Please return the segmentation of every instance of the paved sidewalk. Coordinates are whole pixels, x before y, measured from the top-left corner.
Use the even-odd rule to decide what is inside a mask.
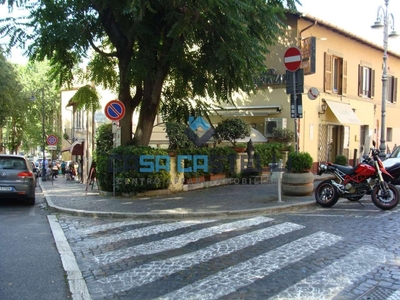
[[[43,182],[39,178],[38,183],[42,189],[47,203],[52,210],[76,215],[89,216],[146,219],[175,219],[233,217],[272,213],[298,209],[317,205],[313,195],[298,197],[282,195],[281,201],[278,200],[278,183],[269,183],[250,185],[233,184],[208,188],[162,196],[142,198],[130,198],[119,196],[101,196],[95,183],[93,191],[90,185],[86,193],[86,185],[65,179],[59,176],[56,180]],[[328,177],[315,175],[315,187],[323,179]]]

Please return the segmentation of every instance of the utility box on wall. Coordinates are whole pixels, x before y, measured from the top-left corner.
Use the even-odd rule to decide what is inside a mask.
[[[285,118],[265,118],[264,134],[266,138],[274,136],[273,135],[273,129],[275,128],[282,129],[287,128],[287,119]]]

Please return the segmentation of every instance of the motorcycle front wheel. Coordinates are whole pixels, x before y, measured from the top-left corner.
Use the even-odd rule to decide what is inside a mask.
[[[336,204],[340,197],[335,186],[332,184],[331,180],[323,180],[317,187],[315,191],[315,196],[316,202],[322,206],[323,207],[331,207]]]
[[[397,206],[399,202],[399,193],[397,189],[394,185],[388,183],[384,183],[382,184],[387,184],[387,192],[386,194],[384,189],[383,189],[381,184],[375,186],[371,193],[372,203],[373,201],[374,205],[383,210],[389,210]]]

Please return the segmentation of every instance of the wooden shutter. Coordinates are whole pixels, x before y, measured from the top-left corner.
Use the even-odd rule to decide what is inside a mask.
[[[361,96],[363,95],[363,67],[360,65],[358,65],[358,95]]]
[[[371,99],[374,98],[375,90],[375,70],[371,69],[371,78],[370,85],[371,83],[370,90],[371,88],[370,93],[370,97]]]
[[[342,95],[347,95],[347,61],[343,60],[342,61],[342,91]]]
[[[393,103],[396,103],[397,101],[397,84],[398,80],[397,77],[393,77]]]
[[[324,91],[327,92],[332,92],[332,55],[327,53],[325,53],[325,65],[324,84]]]

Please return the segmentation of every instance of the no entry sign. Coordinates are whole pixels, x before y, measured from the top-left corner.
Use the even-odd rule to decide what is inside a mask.
[[[125,114],[125,107],[123,103],[118,100],[113,100],[109,102],[108,102],[105,107],[105,114],[107,117],[108,118],[113,121],[117,121],[123,118]]]
[[[300,68],[302,60],[301,52],[298,48],[294,47],[292,47],[287,49],[284,55],[284,64],[288,71],[294,72],[298,69]]]

